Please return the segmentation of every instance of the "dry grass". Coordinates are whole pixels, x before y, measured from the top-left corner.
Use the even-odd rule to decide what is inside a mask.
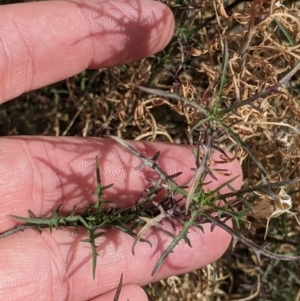
[[[220,147],[228,149],[240,160],[244,171],[244,187],[262,184],[261,170],[254,160],[260,162],[267,172],[266,179],[271,183],[300,177],[300,138],[299,134],[300,104],[300,71],[296,73],[279,86],[280,81],[300,60],[300,5],[289,1],[262,0],[225,2],[218,0],[165,1],[173,9],[176,19],[176,35],[166,49],[155,56],[133,64],[104,70],[88,71],[55,85],[23,95],[16,100],[2,105],[0,109],[0,135],[46,135],[89,136],[101,133],[115,135],[126,139],[157,140],[189,144],[186,132],[194,128],[207,125],[201,123],[205,116],[199,107],[213,112],[217,105],[225,124],[217,123],[215,129]],[[300,300],[299,262],[284,263],[264,258],[261,264],[249,249],[239,243],[233,251],[229,251],[216,263],[198,271],[164,280],[146,287],[150,299],[158,301],[203,300]],[[297,214],[300,210],[300,184],[287,186],[285,191],[291,196],[292,208],[280,207],[265,196],[249,193],[246,200],[257,210],[247,217],[255,231],[248,235],[254,242],[263,243],[267,220],[277,208],[283,212],[289,209]],[[294,216],[284,214],[270,220],[267,241],[272,243],[269,249],[277,253],[299,253],[300,228]],[[177,93],[181,98],[166,97],[166,93]],[[149,88],[141,91],[136,85]],[[232,133],[226,131],[226,126],[230,127]],[[225,64],[226,72],[221,73]],[[279,194],[279,188],[273,192]],[[251,151],[252,157],[246,152]]]

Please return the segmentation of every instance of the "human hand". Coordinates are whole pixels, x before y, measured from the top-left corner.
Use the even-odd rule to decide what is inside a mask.
[[[97,1],[80,2],[70,1],[53,1],[1,6],[0,15],[1,46],[0,51],[2,65],[0,102],[6,101],[23,93],[71,76],[87,68],[98,68],[121,64],[140,59],[158,51],[166,45],[173,33],[174,22],[171,12],[161,3],[144,0],[116,1]],[[145,235],[152,243],[152,248],[146,243],[137,243],[134,257],[131,250],[134,239],[114,229],[109,229],[106,236],[97,239],[99,257],[96,272],[96,279],[92,280],[91,245],[81,242],[86,236],[86,232],[81,230],[74,236],[73,231],[65,228],[51,234],[45,229],[41,235],[34,230],[27,230],[0,240],[0,294],[3,300],[112,300],[122,272],[124,281],[120,300],[148,300],[140,286],[159,279],[197,269],[217,260],[224,252],[230,241],[230,235],[217,227],[211,233],[208,225],[204,226],[205,234],[196,229],[190,231],[189,236],[193,249],[181,242],[152,278],[151,271],[158,258],[170,242],[170,238],[152,229]],[[63,211],[68,212],[76,205],[80,209],[93,198],[91,192],[95,189],[95,157],[99,156],[103,185],[114,183],[113,187],[105,191],[105,197],[124,207],[133,204],[147,184],[144,171],[134,170],[141,162],[113,141],[108,139],[64,137],[1,137],[0,160],[0,200],[1,204],[0,221],[0,233],[17,225],[9,215],[27,216],[27,209],[31,210],[38,216],[49,214],[58,204],[63,203]],[[191,168],[194,164],[194,158],[189,147],[160,143],[130,142],[135,147],[151,158],[159,149],[162,154],[157,163],[169,174],[184,171],[176,180],[182,185],[192,174]],[[241,174],[241,168],[236,160],[221,167],[232,171],[232,177]],[[220,176],[210,184],[210,189],[214,189],[229,178]],[[242,179],[241,175],[231,184],[234,188],[239,189]]]

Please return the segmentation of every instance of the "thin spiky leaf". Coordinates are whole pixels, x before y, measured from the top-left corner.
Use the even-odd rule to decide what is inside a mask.
[[[156,162],[159,157],[161,152],[159,151],[157,151],[154,156],[153,156],[151,160],[155,162]]]
[[[136,87],[139,88],[139,89],[150,94],[153,94],[167,98],[169,98],[179,100],[184,100],[179,94],[171,93],[162,90],[150,88],[139,86]]]
[[[229,59],[228,46],[226,38],[222,39],[222,37],[220,37],[220,39],[222,50],[222,69],[220,85],[219,91],[215,108],[214,107],[214,112],[217,113],[219,109],[220,104],[222,99],[222,96],[226,81],[228,62]]]
[[[246,145],[240,138],[240,137],[233,132],[223,121],[220,121],[220,122],[222,125],[235,141],[246,151],[258,167],[266,176],[268,173],[261,163],[254,155]]]
[[[4,238],[14,234],[18,232],[22,232],[27,229],[31,229],[34,227],[31,225],[17,225],[15,228],[11,229],[0,234],[0,238]]]
[[[235,247],[236,243],[239,241],[244,244],[250,249],[252,249],[255,254],[256,255],[258,260],[260,261],[261,254],[262,255],[276,260],[289,261],[300,260],[300,256],[296,255],[297,256],[292,256],[277,254],[269,251],[265,248],[269,245],[268,244],[258,245],[256,244],[252,241],[244,236],[242,232],[229,227],[227,224],[220,221],[214,217],[201,211],[201,215],[205,216],[208,220],[217,225],[223,229],[227,232],[232,235],[233,240],[232,242],[232,246]]]
[[[139,217],[139,219],[145,222],[145,224],[139,232],[134,242],[132,248],[132,252],[134,256],[135,252],[136,251],[134,251],[136,243],[139,241],[143,234],[147,231],[152,227],[157,227],[158,223],[159,223],[164,219],[168,216],[167,215],[165,211],[163,210],[162,206],[153,201],[153,204],[157,207],[159,208],[160,214],[152,218],[144,217]],[[152,248],[152,244],[149,242],[151,246]]]
[[[229,187],[227,186],[241,176],[239,175],[238,175],[221,184],[214,190],[211,190],[209,193],[209,195],[212,195],[219,192],[222,188],[227,187]],[[222,195],[219,196],[222,197]]]
[[[113,301],[118,301],[120,296],[121,291],[123,282],[123,273],[121,273],[121,275],[119,283],[114,297]]]
[[[35,214],[30,210],[28,210],[29,216],[30,218],[34,219],[38,219],[36,215],[35,217]]]
[[[152,277],[164,262],[168,255],[173,251],[175,247],[179,244],[180,240],[184,239],[187,237],[188,231],[190,228],[194,223],[194,219],[196,215],[196,212],[193,212],[189,221],[188,221],[184,224],[182,229],[178,235],[174,237],[172,242],[170,244],[162,254],[155,265],[152,271],[151,275]]]
[[[94,229],[92,229],[87,231],[88,235],[88,237],[87,239],[83,239],[82,242],[86,242],[90,244],[92,249],[92,263],[93,279],[95,279],[95,275],[97,263],[97,258],[99,255],[97,252],[97,247],[95,243],[95,239],[105,234],[107,232],[100,232],[96,234]]]
[[[183,173],[181,172],[177,172],[177,173],[170,175],[168,175],[168,178],[171,179],[175,178],[181,175]]]

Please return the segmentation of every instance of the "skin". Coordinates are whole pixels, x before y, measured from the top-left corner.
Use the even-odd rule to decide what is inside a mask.
[[[146,57],[162,49],[171,39],[174,29],[174,20],[171,11],[161,3],[146,0],[96,1],[52,1],[0,6],[0,53],[1,59],[0,102],[5,102],[23,93],[72,76],[87,68],[102,68],[126,63]],[[45,229],[41,235],[34,230],[26,230],[3,239],[0,244],[0,294],[3,300],[112,300],[122,272],[124,286],[119,300],[144,301],[148,299],[140,286],[163,278],[197,269],[217,260],[229,246],[230,236],[217,226],[212,233],[208,224],[202,234],[197,228],[190,231],[189,236],[193,249],[181,242],[155,275],[151,278],[151,271],[157,259],[170,242],[170,238],[152,228],[144,237],[152,241],[152,249],[147,243],[137,243],[134,257],[131,252],[132,238],[114,229],[109,229],[106,235],[97,239],[99,257],[96,272],[96,280],[92,279],[91,249],[88,244],[81,242],[86,236],[81,228],[76,236],[70,228],[51,233]],[[95,157],[99,156],[103,185],[114,183],[113,187],[105,192],[105,197],[115,201],[117,206],[125,207],[134,203],[147,183],[144,178],[154,176],[150,170],[134,170],[141,162],[110,139],[101,139],[70,137],[31,137],[3,137],[0,141],[0,232],[10,229],[17,224],[9,215],[27,216],[30,208],[37,216],[49,214],[58,204],[63,203],[63,212],[69,212],[75,204],[81,209],[85,203],[95,201],[92,192],[95,188]],[[193,175],[194,159],[189,147],[159,143],[129,142],[135,147],[151,158],[159,149],[162,154],[157,162],[169,174],[184,172],[176,180],[182,185]],[[213,189],[236,175],[240,175],[231,185],[236,189],[241,188],[242,174],[238,161],[220,165],[231,173],[229,177],[216,174],[218,181],[213,181],[208,188]],[[163,225],[173,231],[167,221]],[[220,156],[216,152],[215,160]],[[178,226],[175,232],[181,231]]]

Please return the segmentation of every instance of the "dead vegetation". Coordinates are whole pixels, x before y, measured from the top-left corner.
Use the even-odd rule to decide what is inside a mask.
[[[258,244],[263,244],[267,223],[269,227],[265,241],[272,242],[268,249],[279,254],[299,254],[299,237],[300,186],[299,182],[288,185],[289,181],[300,177],[300,71],[300,6],[296,2],[271,0],[235,1],[210,0],[188,1],[182,0],[166,1],[176,16],[176,32],[174,38],[164,51],[152,57],[133,64],[105,70],[87,71],[62,83],[23,95],[18,100],[2,105],[0,111],[0,127],[2,135],[58,135],[98,136],[107,134],[129,139],[154,141],[159,140],[186,144],[200,140],[198,130],[213,129],[218,147],[231,151],[244,167],[244,188],[269,184],[263,192],[257,193],[250,191],[243,194],[241,203],[236,204],[235,210],[242,210],[249,205],[251,212],[245,217],[251,224],[252,232],[247,234],[247,238]],[[299,261],[284,264],[278,260],[263,258],[261,263],[248,247],[239,243],[233,251],[229,250],[225,256],[216,263],[193,273],[174,277],[149,285],[146,289],[151,300],[177,301],[212,300],[300,300]],[[271,186],[281,181],[287,185]]]

